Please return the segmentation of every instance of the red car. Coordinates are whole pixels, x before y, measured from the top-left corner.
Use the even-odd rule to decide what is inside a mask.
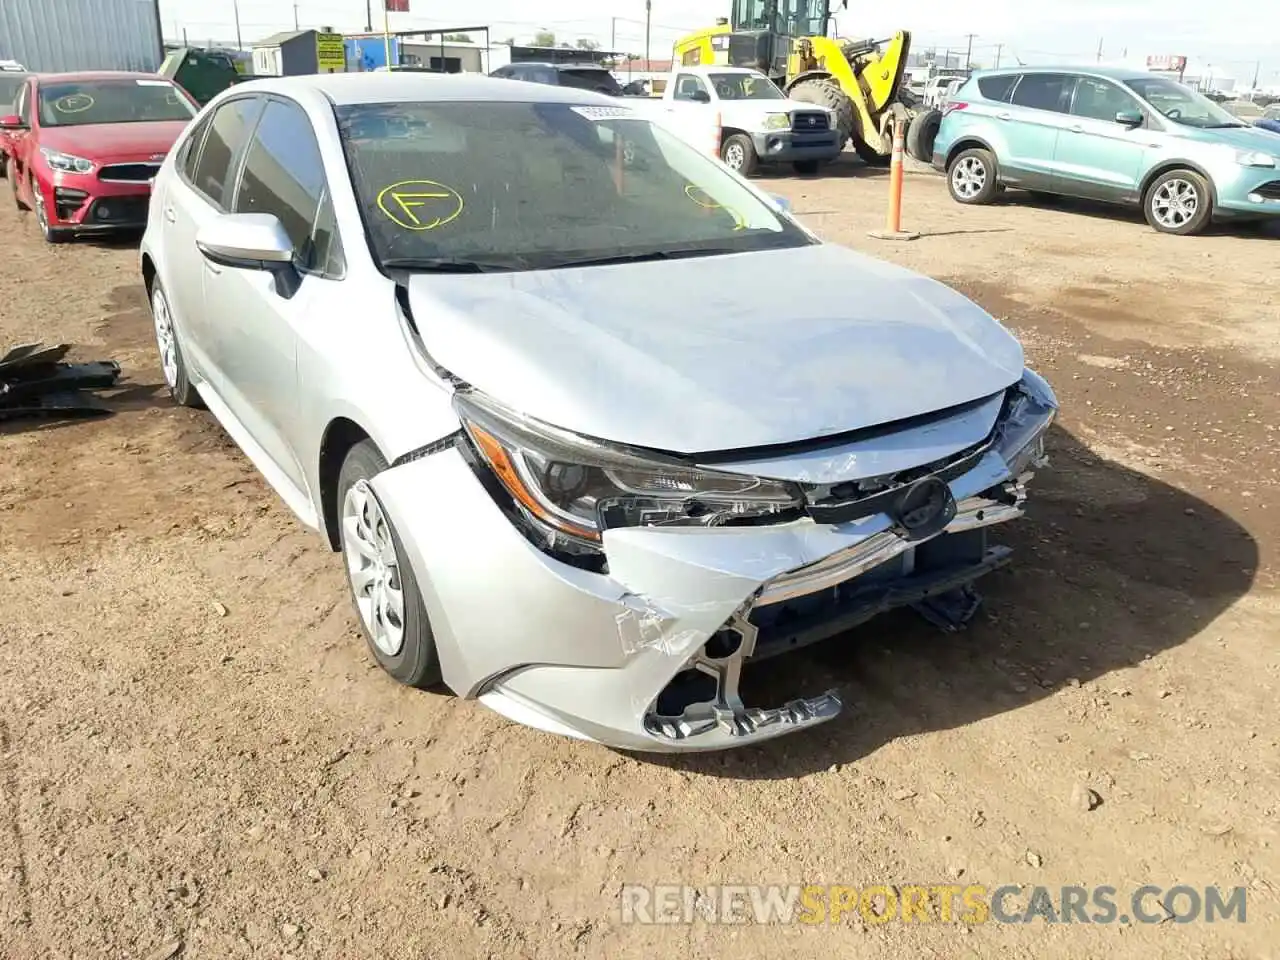
[[[154,74],[105,72],[99,73],[39,74],[28,77],[15,102],[15,115],[0,117],[0,131],[8,135],[8,177],[19,209],[32,208],[46,241],[57,242],[79,235],[145,228],[152,180],[170,148],[199,108],[179,86]]]

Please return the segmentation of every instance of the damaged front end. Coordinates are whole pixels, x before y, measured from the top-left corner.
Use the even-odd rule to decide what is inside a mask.
[[[373,484],[398,518],[432,621],[447,683],[521,723],[622,748],[656,751],[714,750],[755,742],[827,721],[842,709],[835,690],[772,706],[744,703],[740,687],[744,665],[834,636],[886,610],[909,606],[943,629],[959,629],[979,608],[973,581],[1009,561],[1009,549],[987,543],[988,528],[1022,515],[1030,475],[1044,460],[1044,437],[1058,407],[1051,388],[1028,370],[1019,382],[992,396],[952,410],[791,450],[757,452],[754,457],[683,458],[609,445],[532,422],[465,388],[454,399],[465,432],[451,450],[383,473]],[[420,497],[425,483],[448,497]]]

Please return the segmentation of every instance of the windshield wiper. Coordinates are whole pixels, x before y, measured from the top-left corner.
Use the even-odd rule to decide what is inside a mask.
[[[684,250],[659,250],[637,253],[571,258],[555,261],[547,265],[547,269],[556,269],[586,266],[593,266],[645,262],[664,260],[724,255],[749,251],[732,248],[697,248]]]
[[[528,269],[528,265],[523,261],[517,259],[499,260],[482,260],[467,258],[435,257],[398,257],[382,259],[382,266],[387,269],[396,269],[428,273],[486,273],[509,272]]]

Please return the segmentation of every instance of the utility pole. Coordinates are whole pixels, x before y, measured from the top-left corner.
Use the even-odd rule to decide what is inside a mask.
[[[1101,62],[1103,54],[1103,50],[1104,38],[1100,37],[1096,56],[1097,62]]]
[[[645,51],[646,69],[649,69],[651,62],[650,50],[651,32],[651,20],[652,0],[646,0],[645,42]]]
[[[294,3],[293,7],[295,27],[295,31],[299,30],[299,23],[298,4]]]
[[[977,35],[972,33],[967,35],[968,44],[965,61],[963,69],[967,70],[970,68],[972,51],[973,41]]]
[[[947,47],[945,52],[943,62],[943,69],[950,69],[951,48]]]
[[[366,20],[366,32],[371,34],[373,30],[372,9],[372,0],[366,0],[366,11],[367,15]]]
[[[610,49],[611,51],[616,50],[616,31],[617,17],[611,17],[611,36]]]
[[[237,45],[238,49],[243,51],[238,5],[238,0],[232,0],[233,4],[233,11],[235,22]]]
[[[1256,93],[1257,92],[1260,72],[1260,61],[1255,62],[1255,71],[1252,85],[1251,100]]]
[[[1002,49],[1003,49],[1003,43],[996,44],[996,50],[994,67],[998,69],[1000,65]]]

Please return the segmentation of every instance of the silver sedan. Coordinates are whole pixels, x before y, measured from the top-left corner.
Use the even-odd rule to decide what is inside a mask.
[[[165,377],[177,403],[207,407],[303,523],[341,552],[372,657],[398,681],[425,688],[442,684],[521,723],[622,748],[658,751],[723,749],[810,727],[840,711],[840,691],[817,690],[788,703],[743,702],[742,670],[905,604],[945,628],[966,623],[979,604],[972,582],[1007,561],[1009,550],[988,542],[989,527],[1018,516],[1058,403],[1011,335],[979,307],[939,283],[817,239],[776,201],[625,103],[591,93],[494,79],[395,74],[318,76],[251,81],[219,95],[190,126],[157,175],[141,260]]]

